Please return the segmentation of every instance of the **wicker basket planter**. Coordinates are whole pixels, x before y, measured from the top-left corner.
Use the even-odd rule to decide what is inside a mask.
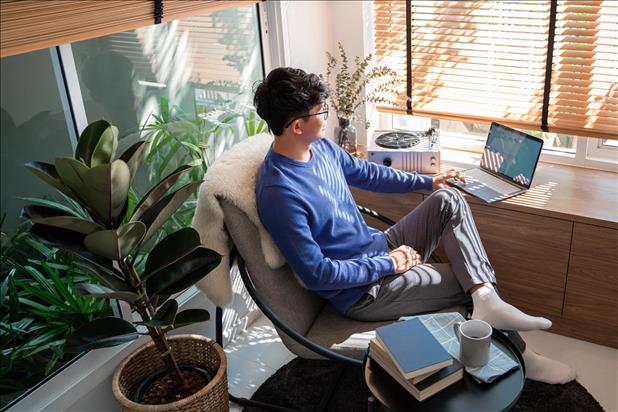
[[[199,411],[229,411],[229,406],[227,380],[227,362],[222,348],[215,342],[205,337],[197,335],[175,335],[167,338],[178,364],[190,364],[204,369],[210,373],[213,378],[203,389],[188,397],[171,403],[156,405],[147,405],[134,402],[131,399],[136,388],[145,378],[164,367],[164,363],[162,362],[153,342],[139,348],[131,354],[120,364],[113,377],[112,386],[114,395],[121,406],[121,410],[126,412]]]

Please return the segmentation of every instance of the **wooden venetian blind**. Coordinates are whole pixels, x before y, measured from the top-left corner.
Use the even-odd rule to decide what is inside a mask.
[[[164,12],[163,21],[175,20],[212,12],[228,8],[242,7],[257,3],[262,0],[237,0],[233,1],[219,0],[194,0],[190,1],[184,0],[164,0]]]
[[[245,1],[169,0],[36,0],[0,0],[0,58],[67,43],[84,40],[155,24],[155,4],[162,6],[163,22],[230,7],[236,7],[258,2],[249,0]]]
[[[618,2],[613,0],[605,1],[585,1],[565,0],[557,2],[556,25],[548,116],[549,129],[561,133],[590,135],[618,139]]]
[[[424,116],[483,123],[497,121],[516,127],[569,134],[618,139],[617,89],[618,73],[617,5],[611,1],[541,0],[529,1],[375,1],[375,50],[379,62],[391,66],[408,80],[401,88],[411,99],[400,98],[394,106],[380,108]]]

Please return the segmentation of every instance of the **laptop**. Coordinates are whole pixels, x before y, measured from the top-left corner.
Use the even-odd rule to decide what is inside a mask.
[[[511,197],[527,191],[530,187],[543,145],[543,140],[494,122],[491,125],[483,153],[480,166],[462,171],[466,181],[466,184],[450,178],[448,182],[454,186],[489,203],[491,203]]]

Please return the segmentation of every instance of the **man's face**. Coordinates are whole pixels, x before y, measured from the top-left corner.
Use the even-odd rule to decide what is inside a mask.
[[[326,119],[328,116],[328,106],[325,102],[312,107],[309,111],[307,115],[300,116],[292,120],[288,125],[291,132],[304,141],[309,144],[320,139],[325,135],[326,127]]]

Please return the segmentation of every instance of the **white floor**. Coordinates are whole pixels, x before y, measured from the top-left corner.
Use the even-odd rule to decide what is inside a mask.
[[[618,412],[618,350],[573,339],[545,332],[524,332],[523,335],[529,346],[539,353],[569,364],[576,368],[579,382],[595,397],[607,412]],[[228,361],[228,377],[230,392],[236,396],[249,398],[262,383],[278,369],[295,357],[282,343],[268,319],[262,316],[244,333],[225,348]],[[231,411],[235,412],[243,410],[238,405],[231,403]]]

